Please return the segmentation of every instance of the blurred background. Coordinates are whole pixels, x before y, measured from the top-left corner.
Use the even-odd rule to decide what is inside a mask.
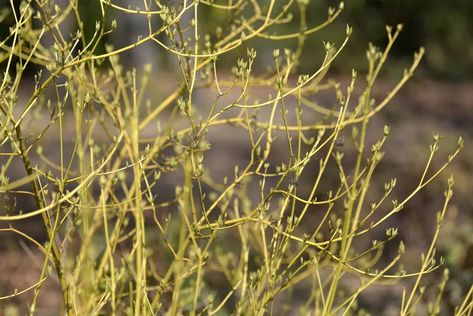
[[[451,278],[446,293],[451,306],[460,301],[473,281],[473,197],[472,191],[473,170],[473,0],[432,1],[428,0],[404,0],[394,1],[372,0],[348,0],[340,16],[330,26],[308,38],[298,72],[309,73],[322,62],[324,54],[322,41],[342,42],[347,24],[353,27],[353,34],[347,46],[331,67],[328,77],[344,82],[348,80],[352,69],[356,69],[361,77],[367,72],[366,50],[370,42],[382,48],[386,43],[385,25],[403,24],[403,30],[394,47],[374,92],[380,99],[401,78],[403,69],[411,64],[413,53],[425,46],[426,54],[414,76],[389,105],[372,123],[369,141],[374,142],[382,132],[384,124],[390,125],[392,132],[385,147],[386,154],[381,167],[382,172],[374,179],[379,185],[378,193],[382,193],[385,180],[397,176],[396,196],[405,197],[417,183],[428,155],[433,133],[441,134],[439,159],[435,160],[434,167],[438,167],[456,147],[456,140],[461,135],[465,141],[465,148],[461,154],[443,174],[440,179],[421,192],[413,202],[409,203],[398,219],[402,238],[419,252],[411,254],[416,257],[424,250],[432,236],[435,223],[435,214],[441,207],[448,177],[453,174],[455,181],[453,202],[439,240],[439,250],[450,270]],[[147,44],[122,56],[120,60],[130,67],[142,68],[145,63],[153,63],[161,89],[155,92],[157,97],[163,97],[180,80],[176,75],[176,63],[173,56],[166,54],[156,45]],[[29,263],[21,260],[24,249],[14,240],[0,236],[0,288],[19,288],[32,283],[24,267]],[[147,25],[141,17],[119,16],[121,23],[108,40],[117,48],[134,41],[137,35],[146,31]],[[263,72],[272,61],[272,51],[276,48],[295,48],[297,40],[274,43],[261,39],[248,41],[246,46],[240,48],[240,55],[245,55],[247,46],[257,49],[256,70]],[[308,24],[315,25],[324,21],[329,6],[338,7],[339,1],[309,1],[307,17]],[[99,12],[98,0],[81,0],[80,7],[86,27],[92,35]],[[202,13],[202,33],[211,32],[229,18],[218,11],[206,8]],[[0,39],[5,38],[14,22],[8,1],[2,0],[0,4]],[[220,57],[219,70],[224,72],[235,64],[238,52]],[[370,303],[372,311],[385,311],[386,306],[372,306],[390,304],[381,299]],[[294,11],[292,30],[284,29],[284,33],[298,32],[298,15]],[[228,152],[238,154],[238,144],[231,144]],[[233,168],[224,164],[225,159],[219,159],[219,169]],[[6,196],[0,196],[0,203],[5,203]],[[113,1],[124,6],[128,1]],[[103,51],[105,47],[99,47],[97,52]],[[36,70],[30,69],[32,77]]]

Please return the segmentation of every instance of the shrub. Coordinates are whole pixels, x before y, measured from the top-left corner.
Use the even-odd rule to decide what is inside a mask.
[[[40,313],[40,300],[45,294],[44,284],[58,282],[62,299],[61,313],[69,315],[122,314],[240,314],[251,315],[300,313],[318,315],[362,313],[374,307],[359,300],[371,287],[400,282],[400,297],[389,291],[393,298],[400,298],[399,308],[401,315],[413,314],[417,308],[433,315],[440,314],[443,290],[448,277],[447,269],[437,291],[427,295],[423,282],[425,276],[443,265],[434,249],[452,194],[453,178],[445,190],[445,203],[436,216],[437,225],[430,246],[412,267],[401,263],[406,248],[398,236],[399,227],[389,227],[391,219],[446,168],[463,147],[462,142],[437,171],[431,168],[440,137],[436,134],[419,181],[408,196],[389,202],[397,179],[387,180],[382,196],[374,196],[372,176],[382,164],[383,148],[391,129],[386,125],[377,142],[369,146],[367,139],[372,118],[387,105],[413,74],[423,55],[422,48],[389,93],[381,100],[374,99],[371,93],[402,27],[387,27],[387,44],[383,50],[371,45],[367,52],[369,71],[363,80],[353,70],[350,81],[328,79],[330,65],[346,46],[353,29],[347,26],[343,43],[322,43],[326,55],[319,61],[303,48],[313,33],[330,25],[344,7],[330,8],[326,20],[314,26],[306,11],[308,1],[269,2],[262,4],[255,1],[215,1],[143,2],[139,8],[121,6],[106,0],[98,1],[99,18],[93,30],[78,2],[56,3],[52,1],[22,2],[19,7],[12,6],[2,17],[13,17],[9,34],[2,38],[0,60],[4,72],[1,87],[1,193],[10,199],[1,212],[2,233],[13,233],[44,254],[35,283],[26,288],[0,293],[6,301],[29,295],[29,313]],[[132,53],[149,44],[159,47],[159,56],[166,52],[171,63],[171,74],[155,60],[145,65]],[[115,47],[109,43],[117,32],[132,31],[130,25],[142,25],[143,33],[123,47]],[[298,74],[299,61],[312,57],[315,70],[309,74]],[[471,290],[456,310],[457,315],[468,314],[472,309]],[[30,222],[45,231],[37,239],[17,225]],[[299,25],[296,33],[287,33],[286,24]],[[132,65],[120,60],[133,59]]]

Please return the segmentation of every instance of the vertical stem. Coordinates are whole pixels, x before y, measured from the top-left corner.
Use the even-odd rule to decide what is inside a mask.
[[[133,71],[133,104],[131,124],[131,132],[133,168],[134,177],[135,199],[134,213],[136,229],[135,242],[134,248],[136,249],[136,283],[135,306],[135,315],[141,315],[145,312],[142,308],[145,302],[144,299],[146,287],[146,268],[145,245],[145,232],[143,212],[142,210],[141,185],[142,170],[140,161],[139,142],[139,107],[137,103],[136,73]]]
[[[62,292],[64,305],[66,310],[66,315],[72,315],[72,309],[69,296],[69,289],[64,274],[59,251],[55,242],[55,230],[51,228],[51,224],[48,215],[45,213],[41,213],[43,221],[45,227],[50,241],[50,245],[54,264]],[[15,130],[18,141],[20,154],[26,171],[28,176],[32,176],[34,173],[26,148],[24,141],[20,124],[17,124]],[[40,196],[40,191],[36,180],[32,180],[32,186],[33,192],[36,203],[39,209],[46,207]]]

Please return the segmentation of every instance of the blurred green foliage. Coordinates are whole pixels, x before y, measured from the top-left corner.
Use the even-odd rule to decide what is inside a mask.
[[[326,29],[327,32],[338,32],[337,28],[344,27],[345,22],[353,26],[354,32],[351,42],[350,55],[344,55],[337,59],[338,65],[345,65],[350,62],[356,67],[362,66],[364,62],[364,54],[368,41],[382,47],[386,42],[386,37],[382,31],[385,25],[395,25],[402,23],[404,28],[393,50],[393,54],[398,57],[391,60],[407,64],[413,52],[423,45],[426,50],[426,54],[422,69],[427,72],[426,75],[450,79],[473,78],[473,1],[465,0],[440,1],[420,0],[407,0],[389,1],[381,0],[350,0],[345,2],[345,9],[340,19],[335,20],[335,25]],[[315,14],[329,5],[337,7],[338,1],[310,1],[309,10]]]
[[[314,36],[306,43],[306,49],[316,56],[324,56],[322,41],[328,39],[340,44],[346,24],[352,25],[354,31],[349,47],[350,57],[335,60],[334,69],[344,71],[348,68],[362,69],[366,67],[365,52],[369,41],[382,48],[386,42],[386,36],[382,31],[386,25],[395,25],[402,23],[404,28],[391,56],[391,66],[398,68],[408,64],[413,53],[421,46],[425,47],[427,52],[422,65],[424,75],[454,80],[473,78],[473,1],[467,0],[434,1],[426,0],[399,0],[395,1],[377,0],[348,0],[340,18],[329,27]],[[340,2],[332,0],[318,1],[308,1],[307,27],[323,22],[321,12],[327,12],[328,7],[338,7]],[[85,0],[79,2],[81,14],[86,26],[86,30],[92,36],[99,11],[98,0]],[[215,34],[215,25],[225,25],[224,21],[232,19],[224,11],[208,8],[204,14],[208,17],[204,32]],[[9,31],[9,27],[15,22],[10,9],[8,14],[0,20],[0,34],[3,38]],[[281,29],[273,28],[275,33],[282,34],[299,30],[299,16],[293,16],[292,31],[286,25]],[[301,62],[302,71],[309,70],[314,61],[309,57]],[[8,1],[0,0],[0,11],[6,13],[10,6]],[[294,47],[296,40],[281,42],[281,47]],[[254,41],[256,48],[264,50],[264,42],[259,39]],[[103,52],[103,47],[98,46],[98,53]],[[19,5],[20,1],[13,1]]]
[[[450,79],[473,78],[473,21],[472,17],[473,11],[473,1],[465,0],[438,1],[422,0],[402,0],[394,1],[372,0],[350,0],[345,3],[345,10],[342,19],[335,21],[340,24],[345,21],[354,27],[355,33],[351,43],[356,42],[358,57],[362,57],[368,40],[377,45],[382,45],[387,41],[380,30],[386,24],[390,25],[403,24],[404,29],[392,53],[400,59],[411,58],[412,52],[422,46],[426,47],[426,57],[424,63],[424,68],[429,75],[445,77]],[[311,1],[311,10],[317,10],[320,6],[320,1]],[[328,1],[334,5],[336,1]],[[351,54],[354,49],[350,49]]]
[[[347,23],[353,27],[354,32],[346,51],[350,51],[350,58],[340,58],[335,60],[334,69],[344,71],[348,68],[362,69],[366,67],[365,54],[369,41],[377,46],[384,47],[387,40],[384,30],[386,25],[392,25],[403,24],[404,28],[392,52],[390,63],[393,68],[405,67],[412,59],[412,54],[422,46],[426,48],[426,55],[420,73],[429,76],[453,80],[473,78],[473,18],[473,1],[465,0],[440,1],[418,0],[401,0],[395,1],[373,0],[349,0],[344,3],[344,9],[340,17],[331,25],[315,35],[311,35],[306,44],[306,52],[310,52],[309,56],[302,60],[301,66],[303,71],[309,71],[314,64],[314,60],[309,57],[320,58],[325,55],[322,40],[328,40],[338,43],[342,42]],[[324,14],[330,7],[337,8],[341,1],[308,1],[307,25],[309,27],[322,23]],[[209,9],[207,30],[210,34],[215,31],[213,24],[220,26],[223,20],[232,18],[226,15],[220,10]],[[291,30],[286,24],[282,28],[273,27],[274,34],[285,34],[298,31],[300,17],[294,14]],[[252,42],[259,51],[265,48],[264,40],[260,38]],[[297,40],[280,42],[281,47],[294,47]]]

